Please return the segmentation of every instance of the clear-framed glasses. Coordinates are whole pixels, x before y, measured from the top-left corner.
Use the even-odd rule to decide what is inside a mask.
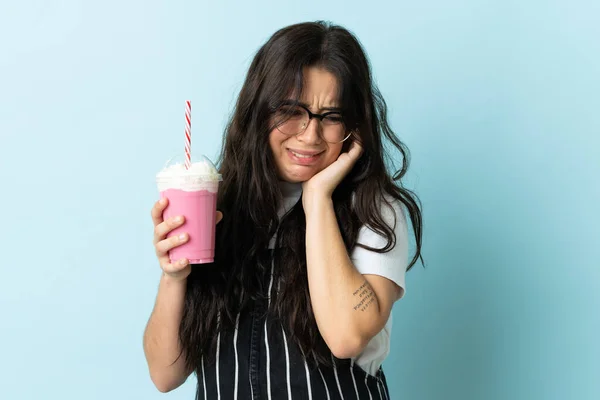
[[[321,114],[312,113],[308,108],[302,105],[294,104],[284,104],[275,111],[275,124],[278,130],[282,133],[289,136],[295,136],[304,132],[308,126],[311,119],[316,118],[320,121],[321,126],[320,133],[323,140],[329,143],[334,144],[343,142],[351,136],[351,132],[347,132],[341,112],[337,111],[332,111]]]

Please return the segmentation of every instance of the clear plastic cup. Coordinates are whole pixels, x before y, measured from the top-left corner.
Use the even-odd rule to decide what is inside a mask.
[[[168,237],[175,236],[184,232],[188,234],[188,241],[172,249],[168,254],[172,263],[184,258],[188,259],[191,264],[210,263],[214,261],[217,197],[220,182],[222,178],[213,164],[206,156],[202,155],[196,158],[192,157],[191,168],[187,171],[182,157],[174,157],[170,159],[156,176],[160,198],[167,198],[169,202],[163,213],[163,218],[166,220],[175,216],[182,215],[186,218],[184,224],[169,232]]]

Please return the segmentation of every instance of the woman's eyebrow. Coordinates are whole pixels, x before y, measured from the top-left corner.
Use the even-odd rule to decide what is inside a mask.
[[[309,105],[303,102],[290,99],[287,99],[282,102],[282,105],[299,105],[304,107],[308,109],[310,109]],[[322,112],[324,111],[327,112],[341,112],[342,108],[333,106],[331,107],[323,107],[318,111]]]

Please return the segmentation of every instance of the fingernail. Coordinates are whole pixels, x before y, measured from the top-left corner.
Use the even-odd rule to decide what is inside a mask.
[[[186,234],[180,234],[178,237],[180,241],[185,241],[186,237]]]
[[[174,218],[174,222],[178,223],[182,221],[182,217],[180,216],[178,216]]]
[[[179,261],[179,263],[181,266],[185,266],[187,264],[187,260],[185,259],[183,259]]]

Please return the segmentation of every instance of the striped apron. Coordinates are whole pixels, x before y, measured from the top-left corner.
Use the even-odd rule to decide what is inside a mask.
[[[300,349],[295,342],[288,340],[281,324],[270,320],[265,315],[269,305],[269,299],[253,301],[247,311],[238,315],[236,322],[236,331],[219,334],[215,360],[209,364],[203,361],[199,369],[196,400],[285,400],[389,400],[388,386],[381,367],[375,376],[368,374],[350,359],[338,359],[332,356],[334,367],[319,366],[313,367],[307,363]],[[273,276],[272,271],[268,288],[270,294],[273,287]]]

